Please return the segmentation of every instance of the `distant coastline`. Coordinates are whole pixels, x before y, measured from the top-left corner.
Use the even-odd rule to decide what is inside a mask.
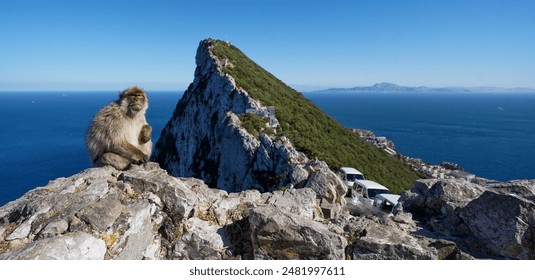
[[[535,93],[535,89],[531,88],[525,88],[521,87],[513,88],[487,87],[428,87],[422,86],[414,87],[402,86],[392,83],[384,82],[382,83],[378,83],[371,86],[359,86],[347,88],[332,88],[306,92],[309,93],[345,93],[343,94],[352,93],[458,93],[530,93]]]

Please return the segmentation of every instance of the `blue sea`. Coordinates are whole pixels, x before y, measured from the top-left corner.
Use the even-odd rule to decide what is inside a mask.
[[[514,179],[535,178],[535,94],[354,94],[304,94],[328,114],[347,127],[373,130],[377,136],[385,136],[394,141],[398,150],[405,155],[420,158],[430,163],[455,162],[479,176],[502,181]],[[95,112],[108,103],[117,98],[118,92],[0,92],[0,158],[5,161],[0,167],[0,206],[19,197],[32,188],[45,185],[52,179],[71,176],[91,166],[85,147],[85,132]],[[147,113],[147,120],[153,127],[153,143],[157,140],[161,131],[169,119],[182,92],[149,92],[150,107]]]

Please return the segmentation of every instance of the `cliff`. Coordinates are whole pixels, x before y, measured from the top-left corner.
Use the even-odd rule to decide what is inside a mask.
[[[277,188],[294,186],[298,187],[316,185],[311,179],[325,177],[330,181],[333,189],[329,199],[339,200],[334,193],[344,194],[344,189],[328,169],[335,170],[342,166],[352,166],[364,172],[369,178],[377,181],[398,192],[409,188],[418,177],[409,167],[359,138],[325,114],[310,101],[253,62],[235,47],[226,42],[207,39],[201,42],[197,51],[195,77],[193,82],[184,94],[156,144],[153,159],[174,176],[195,177],[203,180],[210,186],[230,191],[257,189],[261,191],[271,191]],[[317,173],[319,166],[324,166],[323,161],[331,168],[322,168],[323,172]]]
[[[71,177],[57,179],[0,208],[0,259],[340,259],[460,259],[485,258],[535,259],[535,181],[516,181],[487,188],[459,180],[419,180],[410,191],[402,195],[402,205],[392,215],[375,209],[345,205],[335,219],[330,219],[322,212],[314,191],[307,188],[261,193],[256,190],[233,193],[211,188],[199,179],[173,177],[152,162],[123,172],[110,167],[88,169]]]

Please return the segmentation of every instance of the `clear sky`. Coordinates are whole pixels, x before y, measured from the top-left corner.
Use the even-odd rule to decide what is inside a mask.
[[[135,84],[150,89],[185,89],[192,80],[195,67],[195,52],[200,40],[208,37],[230,41],[259,64],[285,82],[297,88],[365,86],[380,82],[391,82],[408,86],[468,86],[535,87],[535,1],[529,0],[424,0],[312,1],[234,1],[110,0],[0,0],[0,90],[116,90]]]

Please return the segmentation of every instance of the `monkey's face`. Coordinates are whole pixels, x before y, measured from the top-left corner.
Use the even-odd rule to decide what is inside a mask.
[[[144,96],[135,96],[131,95],[127,97],[128,109],[131,112],[135,114],[142,110],[145,106],[146,102],[146,100]]]
[[[134,116],[139,112],[148,108],[148,103],[146,95],[144,91],[136,87],[133,88],[130,88],[122,92],[120,96],[121,106],[127,111],[129,115]]]

